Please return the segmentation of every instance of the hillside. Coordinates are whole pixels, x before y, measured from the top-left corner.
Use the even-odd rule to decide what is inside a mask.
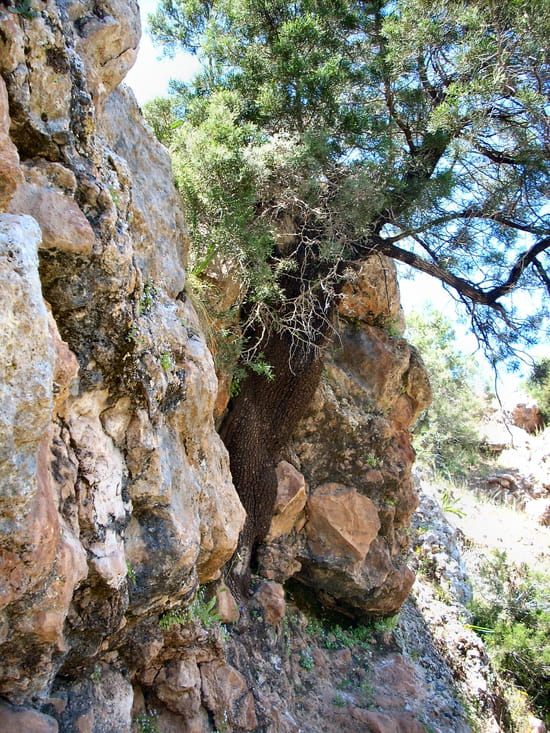
[[[21,733],[211,733],[215,731],[412,733],[516,730],[480,637],[464,626],[467,577],[481,556],[515,533],[530,565],[546,562],[549,530],[514,512],[489,533],[489,523],[451,525],[435,499],[442,491],[419,485],[413,474],[412,425],[431,399],[430,380],[418,351],[406,341],[394,263],[380,253],[364,259],[340,291],[321,359],[298,390],[284,358],[250,373],[238,389],[222,360],[232,346],[230,313],[242,283],[221,266],[215,277],[219,308],[215,318],[188,273],[188,224],[167,151],[153,135],[123,78],[135,58],[141,32],[136,0],[25,0],[0,7],[0,281],[0,731]],[[244,475],[251,487],[248,510],[266,520],[263,487],[273,492],[274,508],[257,543],[243,547],[246,494],[236,480]],[[457,497],[471,517],[504,517],[503,511],[467,492]],[[256,410],[258,394],[275,399],[279,413]],[[535,721],[520,732],[543,733],[543,723]],[[537,465],[546,471],[548,451],[543,445]],[[255,466],[248,438],[261,455]]]

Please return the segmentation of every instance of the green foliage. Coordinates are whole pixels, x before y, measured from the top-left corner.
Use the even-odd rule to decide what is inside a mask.
[[[175,367],[174,363],[173,358],[170,352],[166,351],[161,354],[160,359],[160,363],[162,368],[166,371],[170,372]]]
[[[306,632],[312,636],[319,638],[324,647],[333,650],[357,646],[369,649],[373,634],[373,630],[383,630],[376,627],[376,623],[384,622],[380,620],[370,627],[365,625],[351,625],[346,628],[336,623],[324,622],[314,617],[309,619]]]
[[[134,587],[137,586],[137,579],[136,574],[131,565],[129,561],[126,562],[127,572],[127,576],[128,580]]]
[[[193,619],[197,619],[201,623],[203,627],[209,631],[215,628],[219,628],[224,638],[226,630],[220,623],[221,617],[216,608],[216,595],[209,599],[205,598],[204,588],[201,588],[193,600],[188,607],[182,610],[172,609],[161,616],[159,620],[159,625],[161,629],[168,629],[175,624],[184,626],[190,623]]]
[[[165,631],[174,625],[186,625],[190,620],[190,615],[188,611],[189,610],[179,611],[172,609],[162,615],[159,620],[159,627]]]
[[[133,720],[133,722],[137,727],[140,733],[159,733],[158,720],[158,713],[154,712],[140,712]]]
[[[550,578],[532,571],[524,564],[517,566],[508,561],[504,552],[495,552],[493,557],[485,563],[480,572],[484,580],[484,586],[475,596],[470,606],[473,616],[472,628],[480,633],[488,646],[492,658],[499,672],[507,679],[512,681],[528,694],[541,715],[546,715],[549,723],[548,712],[550,708]]]
[[[365,458],[366,463],[370,466],[374,468],[379,468],[382,464],[382,462],[380,458],[372,454],[368,454]]]
[[[149,314],[155,300],[158,296],[158,291],[154,284],[153,280],[148,279],[145,284],[139,302],[139,315]]]
[[[311,648],[308,646],[305,650],[301,651],[300,658],[300,666],[307,671],[311,671],[315,666],[315,662],[311,653]]]
[[[221,618],[220,614],[216,609],[216,597],[214,596],[208,600],[205,598],[203,590],[199,591],[199,592],[189,608],[191,616],[197,618],[205,628],[209,630],[219,625]]]
[[[531,396],[535,399],[544,418],[545,424],[550,424],[550,358],[546,357],[538,361],[534,366],[530,377],[527,383],[527,388]]]
[[[159,136],[173,151],[177,181],[188,209],[196,273],[203,274],[221,257],[245,286],[243,318],[312,341],[311,316],[322,312],[337,292],[345,263],[381,252],[435,275],[475,303],[470,312],[475,333],[500,357],[520,338],[529,339],[541,325],[546,303],[530,296],[531,316],[521,323],[509,319],[499,322],[501,300],[513,312],[507,293],[515,287],[548,290],[547,254],[550,223],[546,200],[549,160],[545,134],[548,76],[547,39],[550,29],[547,0],[454,3],[431,0],[407,0],[366,3],[350,1],[300,0],[294,3],[248,0],[164,0],[150,20],[153,36],[170,54],[177,46],[197,55],[203,67],[191,84],[173,84],[173,100],[155,100],[145,113]],[[531,247],[529,258],[519,256]]]
[[[460,500],[452,496],[451,492],[448,490],[444,490],[441,496],[441,505],[444,512],[452,513],[459,517],[466,517],[466,512],[460,508]]]
[[[189,624],[193,619],[197,619],[205,629],[209,630],[220,626],[221,617],[219,613],[216,609],[216,597],[214,596],[210,599],[205,599],[204,589],[200,589],[196,596],[189,606],[183,610],[171,609],[161,616],[159,623],[160,628],[165,629],[169,629],[173,624],[184,625]]]
[[[233,377],[230,389],[230,393],[232,397],[237,396],[240,392],[242,382],[246,377],[249,370],[257,374],[265,377],[268,381],[272,381],[275,377],[272,365],[265,361],[264,355],[260,352],[246,363],[246,368],[238,366],[233,369]]]
[[[471,464],[478,459],[480,442],[476,427],[483,412],[483,401],[474,388],[474,373],[472,361],[458,351],[455,334],[449,321],[439,312],[429,309],[424,314],[414,313],[408,317],[408,338],[418,349],[428,372],[433,394],[432,403],[420,417],[414,429],[414,445],[420,462],[430,466],[437,471],[455,476],[463,474]],[[448,501],[446,511],[451,511]]]
[[[173,139],[175,131],[182,123],[179,116],[183,113],[178,107],[177,101],[173,98],[164,98],[158,97],[144,104],[143,109],[143,113],[147,122],[151,127],[158,140],[168,147],[169,147]]]
[[[32,9],[31,4],[31,0],[17,0],[12,8],[8,8],[10,12],[20,15],[27,19],[32,19],[38,16],[38,13]]]

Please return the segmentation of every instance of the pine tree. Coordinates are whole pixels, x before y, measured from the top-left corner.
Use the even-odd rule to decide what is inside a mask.
[[[199,56],[203,68],[190,85],[174,84],[182,125],[169,130],[178,183],[185,198],[200,274],[216,259],[226,260],[243,284],[239,305],[243,342],[250,357],[261,353],[275,376],[270,382],[252,370],[232,403],[221,432],[230,453],[233,478],[249,515],[241,543],[245,557],[266,533],[275,495],[275,462],[314,391],[322,367],[324,347],[330,337],[335,303],[345,275],[370,255],[384,254],[440,279],[468,307],[474,332],[498,360],[520,339],[529,339],[543,321],[550,284],[548,269],[550,222],[547,200],[550,149],[548,119],[550,0],[355,0],[163,0],[151,21],[153,37],[169,51],[179,46]],[[532,310],[520,324],[510,292],[527,289]]]

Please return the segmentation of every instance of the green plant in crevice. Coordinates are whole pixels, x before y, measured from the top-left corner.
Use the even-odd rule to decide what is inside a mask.
[[[346,628],[337,623],[325,622],[324,624],[319,618],[311,617],[306,627],[306,633],[315,638],[318,638],[325,648],[334,650],[346,648],[351,648],[355,646],[366,649],[370,648],[374,628],[363,624],[355,625],[351,625]]]
[[[368,454],[365,458],[366,463],[373,468],[379,468],[382,464],[382,460],[378,457],[372,454]]]
[[[98,663],[93,667],[92,678],[92,679],[95,685],[99,684],[101,677],[102,672],[101,667],[99,663]]]
[[[158,296],[158,289],[156,288],[152,279],[148,278],[144,285],[142,294],[139,301],[139,307],[138,309],[139,315],[145,315],[149,313],[153,305],[155,300]]]
[[[396,615],[389,616],[375,620],[373,623],[373,627],[375,631],[393,631],[397,626],[399,618],[399,614],[394,614]]]
[[[189,623],[190,619],[188,608],[182,611],[171,609],[163,614],[160,618],[158,623],[160,628],[166,630],[175,625],[185,625]]]
[[[173,624],[186,625],[190,623],[195,619],[199,621],[204,628],[209,631],[218,628],[224,640],[228,633],[226,628],[221,622],[221,616],[216,607],[216,596],[206,600],[204,593],[204,589],[201,588],[191,603],[184,609],[172,609],[164,613],[159,620],[159,626],[163,629],[169,629]]]
[[[32,19],[38,16],[40,14],[31,7],[31,0],[17,0],[12,8],[8,8],[9,12],[19,15],[27,19]]]
[[[164,371],[170,372],[174,369],[175,365],[172,355],[170,351],[166,351],[160,354],[160,364]]]
[[[139,733],[159,733],[158,720],[158,715],[155,710],[150,712],[141,712],[133,719],[133,723],[137,726]]]
[[[203,590],[201,589],[189,607],[190,616],[197,618],[205,628],[209,630],[216,626],[220,626],[221,617],[220,613],[216,610],[216,597],[214,596],[208,600],[205,598]]]
[[[129,561],[126,562],[127,572],[127,577],[130,583],[135,587],[137,586],[137,579],[136,574],[131,565]]]
[[[301,651],[300,655],[300,659],[299,663],[301,667],[307,671],[311,671],[315,666],[315,662],[312,655],[309,645],[306,649]]]

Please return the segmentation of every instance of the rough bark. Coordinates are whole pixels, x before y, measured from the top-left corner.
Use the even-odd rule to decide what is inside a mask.
[[[273,367],[274,377],[271,381],[264,376],[251,372],[242,385],[239,395],[233,399],[228,413],[222,425],[220,433],[230,455],[230,464],[233,481],[247,514],[245,524],[241,533],[235,563],[231,566],[232,584],[243,593],[247,592],[250,562],[254,548],[267,534],[273,512],[277,489],[275,468],[281,452],[308,406],[317,387],[323,366],[323,356],[313,345],[302,348],[300,354],[291,353],[291,345],[286,338],[272,333],[263,351],[265,359]]]

